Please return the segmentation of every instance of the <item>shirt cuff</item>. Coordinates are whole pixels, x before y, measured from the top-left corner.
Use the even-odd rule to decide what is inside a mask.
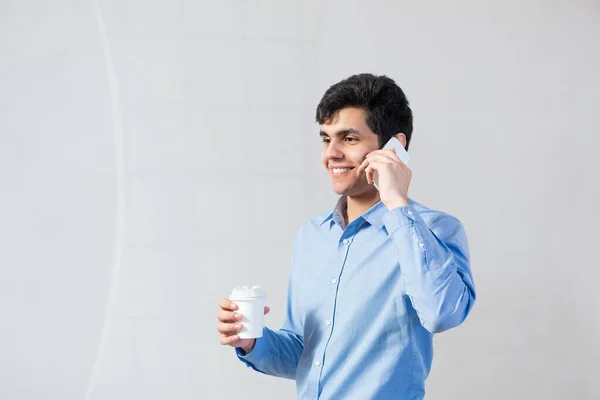
[[[263,336],[257,339],[254,347],[250,353],[246,353],[243,349],[239,348],[235,349],[238,358],[248,366],[252,367],[256,369],[256,365],[260,364],[265,358],[268,354],[268,341],[266,335],[265,328],[263,328]]]
[[[383,216],[382,220],[385,227],[389,234],[391,234],[401,228],[414,225],[416,223],[420,223],[425,224],[421,217],[412,205],[407,205],[409,206],[398,207],[389,211]]]

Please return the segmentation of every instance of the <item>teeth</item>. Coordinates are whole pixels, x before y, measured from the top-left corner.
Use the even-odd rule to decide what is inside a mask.
[[[350,170],[352,168],[333,168],[333,173],[335,174],[339,174]]]

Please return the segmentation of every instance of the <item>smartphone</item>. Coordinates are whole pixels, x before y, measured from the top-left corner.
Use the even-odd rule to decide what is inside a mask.
[[[408,165],[409,157],[408,153],[407,152],[404,148],[401,143],[397,138],[393,137],[385,144],[385,146],[381,149],[384,150],[394,148],[397,155],[402,162],[406,165]]]
[[[392,148],[396,149],[395,150],[396,154],[402,162],[406,165],[408,165],[409,157],[408,153],[407,152],[404,148],[401,143],[397,138],[393,137],[385,144],[385,145],[382,149],[382,150],[386,150]],[[378,189],[377,185],[373,182],[373,184],[377,190],[379,190]]]

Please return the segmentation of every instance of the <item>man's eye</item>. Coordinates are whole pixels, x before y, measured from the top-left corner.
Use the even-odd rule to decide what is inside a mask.
[[[345,140],[348,141],[355,141],[358,139],[350,137],[346,137]]]
[[[323,137],[322,139],[321,137],[322,142],[325,143],[329,143],[330,139],[328,138]]]

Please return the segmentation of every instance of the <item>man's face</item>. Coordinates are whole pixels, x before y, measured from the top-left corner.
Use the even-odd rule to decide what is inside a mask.
[[[337,113],[328,121],[320,126],[323,143],[322,161],[331,178],[334,192],[340,195],[357,196],[376,190],[373,185],[369,185],[364,171],[359,174],[358,169],[368,153],[379,149],[378,137],[366,124],[364,110],[357,108],[344,108]]]

